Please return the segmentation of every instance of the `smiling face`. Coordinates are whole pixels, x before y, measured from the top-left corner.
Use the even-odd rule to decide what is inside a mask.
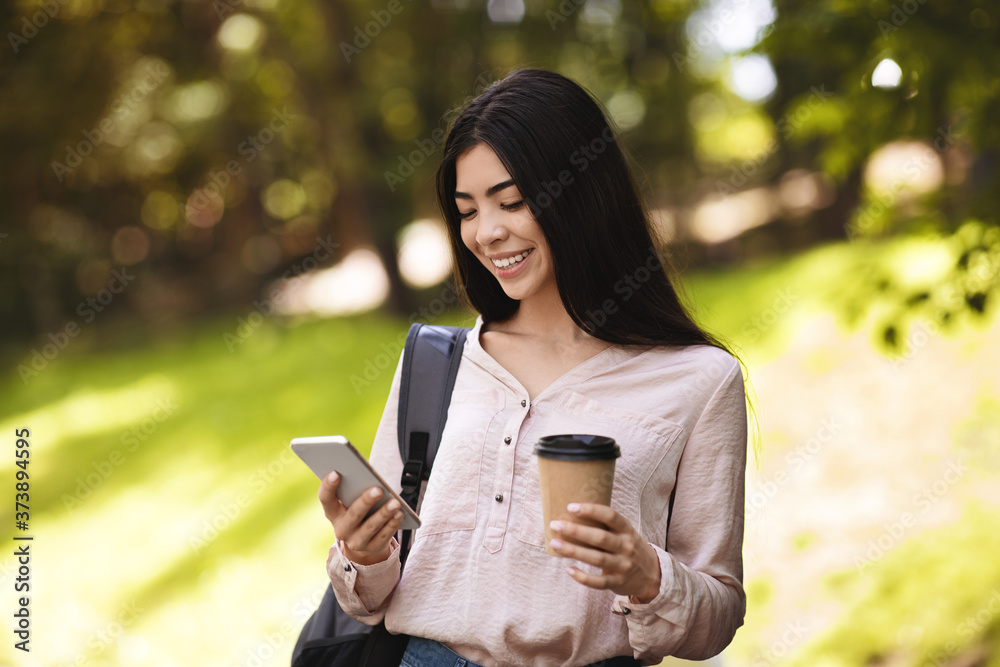
[[[481,142],[456,159],[456,185],[455,200],[461,219],[461,236],[465,245],[498,280],[508,297],[521,301],[534,297],[559,299],[551,253],[541,229],[531,214],[509,173],[491,148]]]

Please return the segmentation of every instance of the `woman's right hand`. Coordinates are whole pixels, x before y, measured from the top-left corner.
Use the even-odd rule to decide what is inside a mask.
[[[403,513],[397,501],[392,498],[370,517],[365,518],[384,493],[377,487],[372,487],[347,508],[337,496],[340,475],[334,471],[321,481],[318,495],[326,516],[334,529],[337,540],[341,543],[344,555],[352,562],[363,565],[369,565],[384,561],[392,554],[391,541],[402,523]]]

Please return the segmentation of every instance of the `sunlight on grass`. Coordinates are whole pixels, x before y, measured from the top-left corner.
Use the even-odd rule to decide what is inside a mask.
[[[397,331],[398,323],[372,316],[260,331],[232,355],[213,326],[183,346],[127,350],[93,359],[68,355],[46,373],[47,390],[32,394],[40,399],[14,415],[0,415],[9,428],[28,426],[32,429],[32,527],[38,530],[36,570],[34,611],[46,626],[66,628],[61,641],[39,645],[33,653],[39,664],[62,664],[83,656],[90,664],[164,664],[162,655],[186,664],[221,664],[229,653],[203,632],[207,618],[231,618],[232,634],[255,646],[265,624],[244,616],[242,610],[263,609],[264,618],[286,617],[302,599],[316,605],[303,591],[324,584],[323,566],[332,533],[315,500],[317,480],[288,450],[288,441],[296,435],[344,432],[366,450],[374,433],[392,372],[369,373],[368,390],[356,390],[350,381]],[[238,577],[224,573],[238,554],[244,564]],[[5,582],[17,568],[6,555],[0,569]],[[156,414],[158,402],[171,402],[169,413]],[[308,612],[299,604],[296,633]],[[0,663],[11,657],[9,645],[0,650]],[[278,610],[272,605],[284,595],[288,602]],[[197,641],[176,642],[177,636],[198,637]],[[85,388],[59,393],[56,386]]]
[[[795,667],[816,665],[825,656],[840,655],[839,665],[860,665],[897,656],[922,664],[962,664],[973,664],[974,657],[983,654],[982,640],[1000,640],[1000,560],[986,555],[1000,554],[1000,534],[995,529],[1000,523],[1000,511],[976,504],[971,506],[958,523],[907,541],[859,576],[855,572],[832,574],[828,584],[837,596],[846,599],[853,612],[825,631],[789,664]]]
[[[119,389],[101,391],[90,388],[81,389],[61,400],[0,423],[0,430],[5,433],[12,432],[23,424],[29,424],[38,435],[44,434],[44,439],[39,438],[37,446],[33,445],[33,452],[39,454],[43,461],[47,449],[70,437],[80,438],[136,425],[142,427],[145,420],[156,421],[155,417],[177,399],[177,387],[161,374],[151,374],[138,381]],[[8,468],[13,466],[13,458],[0,463],[0,473],[6,473]]]

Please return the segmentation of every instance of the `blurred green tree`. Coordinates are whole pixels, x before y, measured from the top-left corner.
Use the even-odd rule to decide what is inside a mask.
[[[413,218],[434,216],[433,173],[450,109],[511,69],[527,65],[556,69],[582,82],[604,102],[625,134],[662,228],[693,262],[731,260],[765,252],[790,252],[824,239],[861,239],[933,229],[960,244],[952,271],[935,286],[909,289],[881,272],[853,300],[860,305],[884,297],[899,307],[899,319],[918,308],[942,320],[961,310],[984,311],[997,284],[996,196],[998,131],[998,9],[986,3],[794,2],[759,0],[651,0],[635,3],[606,0],[434,2],[430,8],[399,1],[154,0],[48,3],[23,0],[0,10],[8,45],[0,61],[1,202],[0,301],[5,338],[41,337],[104,311],[100,323],[135,322],[143,332],[170,330],[206,313],[248,309],[273,279],[302,271],[310,256],[331,265],[360,244],[375,247],[390,277],[389,307],[405,316],[429,296],[405,285],[396,266],[396,233]],[[705,203],[767,190],[765,225],[712,237],[693,233]],[[136,276],[120,298],[113,294],[115,270]],[[742,84],[764,84],[772,66],[776,86],[760,95],[741,90]],[[812,203],[794,205],[795,194],[812,187]],[[794,204],[774,205],[775,193],[788,191]],[[897,336],[892,317],[885,338]]]
[[[997,227],[1000,181],[997,160],[1000,155],[1000,57],[1000,8],[991,2],[879,1],[800,2],[776,0],[777,19],[771,32],[757,47],[772,60],[780,85],[767,106],[771,118],[784,120],[785,166],[820,169],[837,183],[838,201],[823,217],[829,231],[858,242],[899,234],[946,236],[953,250],[951,263],[928,268],[923,280],[906,280],[883,267],[866,267],[867,279],[847,295],[855,317],[864,316],[874,302],[888,305],[881,334],[890,346],[901,347],[906,322],[917,315],[944,324],[963,312],[983,314],[1000,284],[1000,231]],[[809,105],[815,89],[828,91],[819,107]]]

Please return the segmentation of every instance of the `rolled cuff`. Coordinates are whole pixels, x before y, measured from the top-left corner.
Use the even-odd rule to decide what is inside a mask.
[[[745,600],[741,588],[737,590],[703,572],[688,568],[660,547],[652,545],[657,552],[661,570],[661,585],[657,596],[648,603],[633,603],[628,596],[616,595],[611,608],[614,613],[624,616],[634,656],[645,664],[656,664],[667,654],[691,660],[705,660],[717,654],[730,643],[745,614]]]
[[[683,631],[691,616],[691,605],[687,595],[677,587],[674,558],[657,545],[651,545],[656,551],[660,566],[660,587],[656,596],[647,603],[633,602],[629,596],[620,595],[615,596],[612,606],[612,611],[625,617],[629,627],[630,637],[643,632],[650,624],[663,625],[659,621],[665,621],[679,632]],[[663,638],[662,633],[666,628],[660,627],[658,631],[660,642]]]
[[[400,546],[394,537],[392,543],[392,551],[386,560],[372,565],[363,565],[355,563],[344,555],[339,541],[335,541],[330,549],[327,570],[336,597],[343,610],[361,622],[370,625],[376,625],[383,619],[388,600],[400,577]]]

